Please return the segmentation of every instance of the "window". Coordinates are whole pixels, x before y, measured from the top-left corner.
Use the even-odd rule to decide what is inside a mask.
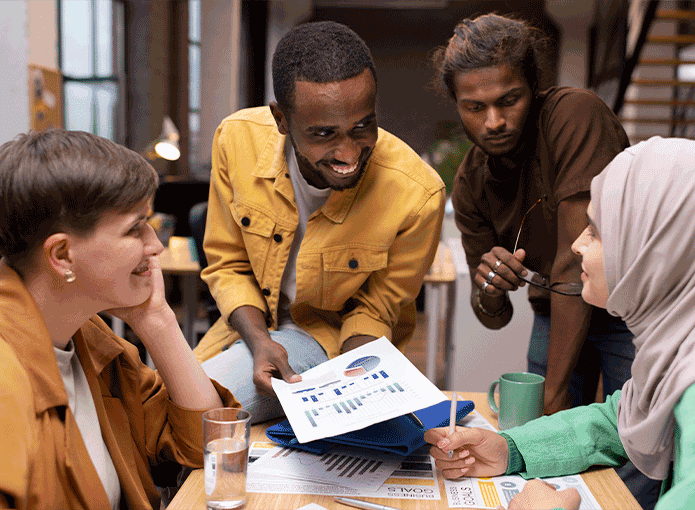
[[[120,0],[59,0],[59,64],[63,77],[64,108],[65,128],[72,130],[83,130],[122,143],[125,137],[124,122],[124,53],[123,48],[124,6]]]
[[[189,65],[189,162],[191,167],[195,167],[197,162],[201,162],[199,142],[200,120],[201,56],[201,0],[189,0],[189,28],[188,43]]]

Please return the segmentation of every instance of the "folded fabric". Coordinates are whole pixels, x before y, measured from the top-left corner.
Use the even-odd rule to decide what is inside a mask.
[[[283,421],[268,428],[265,433],[269,439],[281,445],[305,450],[316,453],[323,453],[339,445],[371,449],[407,456],[425,444],[424,437],[425,429],[449,426],[450,401],[446,400],[431,406],[414,412],[420,424],[409,414],[404,415],[371,425],[359,430],[335,436],[305,443],[299,443],[288,420]],[[456,421],[460,420],[474,409],[473,401],[457,401]]]

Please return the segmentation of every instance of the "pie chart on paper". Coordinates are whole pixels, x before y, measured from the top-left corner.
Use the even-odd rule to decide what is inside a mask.
[[[354,361],[347,366],[344,374],[348,377],[354,377],[367,374],[370,371],[377,367],[380,361],[380,358],[376,356],[365,356]]]

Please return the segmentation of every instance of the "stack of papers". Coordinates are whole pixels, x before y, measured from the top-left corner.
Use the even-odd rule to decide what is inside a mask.
[[[372,492],[376,491],[400,465],[403,458],[391,455],[369,454],[351,448],[339,448],[323,454],[316,454],[295,449],[277,446],[273,448],[248,467],[249,477],[260,478],[284,478],[288,480],[316,482]]]
[[[337,448],[324,454],[313,454],[290,448],[281,447],[271,442],[254,442],[250,447],[247,483],[247,492],[287,494],[304,494],[397,499],[422,499],[441,500],[435,464],[426,447],[406,457],[399,456],[395,457],[380,453],[373,456],[359,451]]]

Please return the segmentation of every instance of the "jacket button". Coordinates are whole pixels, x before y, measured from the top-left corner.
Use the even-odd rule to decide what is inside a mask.
[[[278,243],[281,243],[283,238],[282,237],[281,235],[276,233],[273,237],[274,241]]]
[[[262,293],[264,296],[268,296],[272,293],[271,292],[269,288],[266,288],[262,289]]]
[[[349,267],[353,269],[356,269],[358,266],[358,261],[355,259],[351,259],[349,262]]]
[[[246,227],[248,227],[250,224],[250,219],[247,217],[243,217],[241,220],[241,224]]]

